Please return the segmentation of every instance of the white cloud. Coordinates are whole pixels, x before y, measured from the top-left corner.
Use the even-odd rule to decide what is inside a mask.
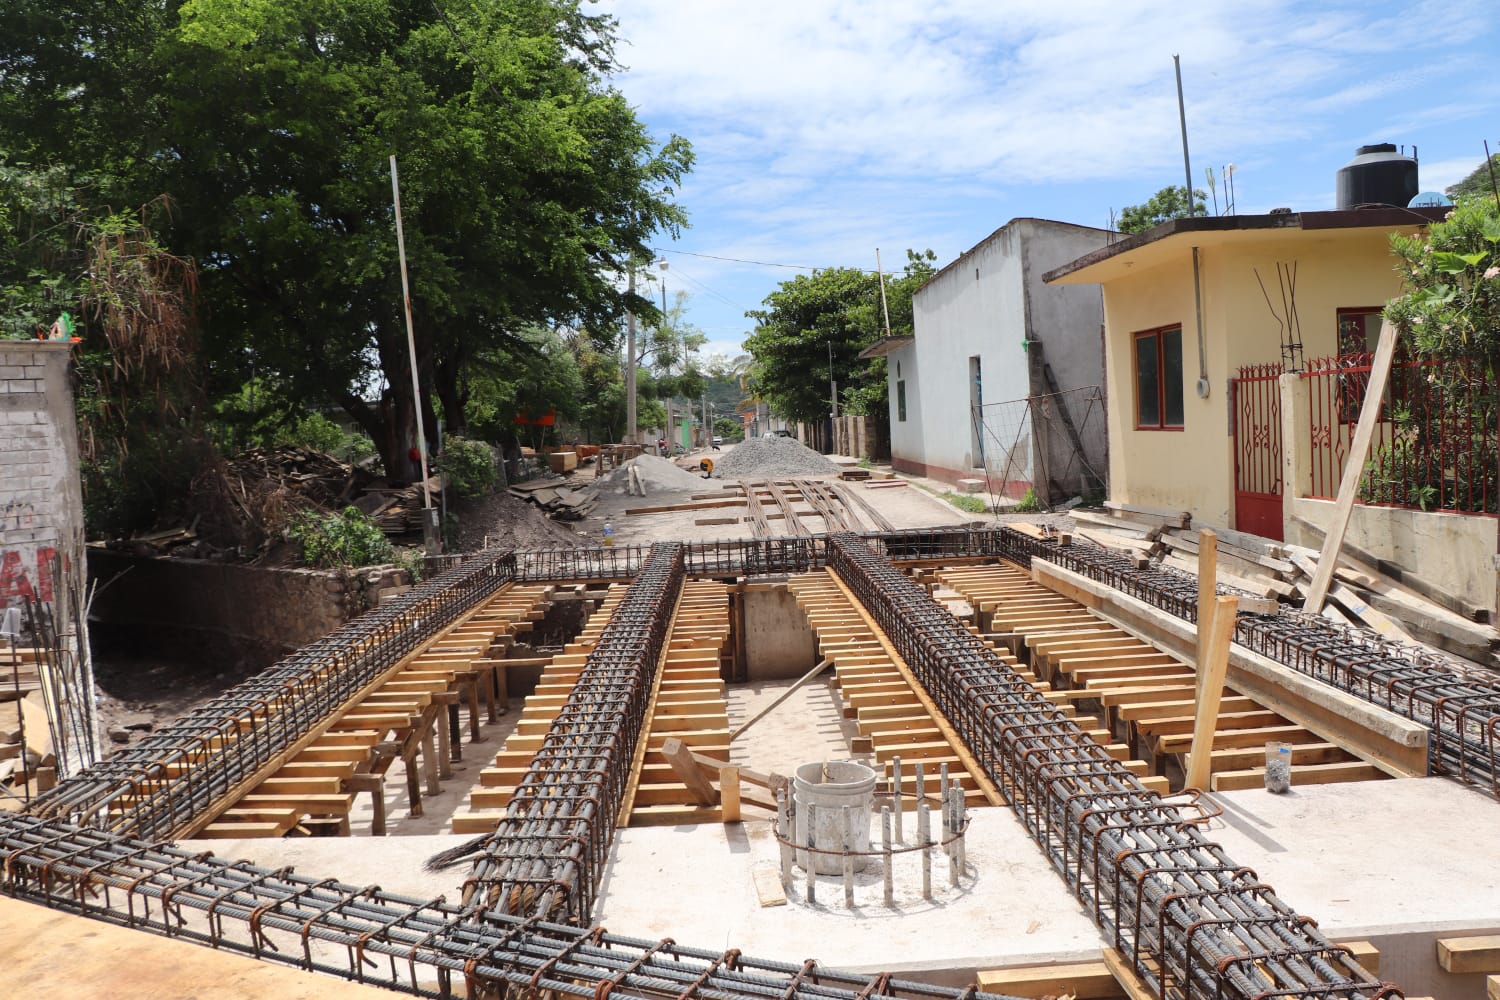
[[[681,196],[696,221],[683,246],[724,257],[870,267],[877,244],[894,260],[905,247],[934,248],[944,263],[1014,215],[1041,215],[1103,225],[1108,212],[1182,177],[1172,53],[1180,53],[1197,184],[1204,165],[1236,162],[1239,210],[1330,207],[1334,172],[1362,141],[1412,141],[1411,134],[1457,121],[1472,129],[1497,107],[1490,91],[1454,82],[1489,79],[1493,33],[1500,11],[1485,3],[1464,10],[1464,42],[1427,27],[1453,18],[1451,5],[1434,0],[1373,4],[1360,0],[1244,0],[1237,4],[1168,5],[1152,0],[655,0],[605,0],[600,5],[619,20],[621,72],[616,83],[657,132],[676,131],[692,140],[700,159]],[[792,272],[698,260],[682,265],[740,307],[751,307]],[[1449,183],[1436,163],[1423,163],[1423,187]],[[714,299],[694,288],[695,308]]]

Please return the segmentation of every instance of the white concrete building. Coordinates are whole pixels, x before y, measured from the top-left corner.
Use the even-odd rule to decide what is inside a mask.
[[[986,479],[988,491],[1016,497],[1046,479],[1054,502],[1101,484],[1107,466],[1104,412],[1099,394],[1104,383],[1101,296],[1042,283],[1043,273],[1106,245],[1113,234],[1099,229],[1040,219],[1022,218],[1011,221],[938,272],[914,296],[914,337],[890,338],[870,347],[865,356],[887,356],[892,462],[897,470],[956,483],[961,479]]]

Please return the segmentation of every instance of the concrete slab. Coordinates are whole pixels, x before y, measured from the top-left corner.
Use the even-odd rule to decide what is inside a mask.
[[[0,966],[17,993],[10,995],[106,997],[116,1000],[192,1000],[210,996],[218,1000],[376,1000],[392,996],[387,990],[306,972],[183,941],[172,940],[0,896]]]
[[[1255,870],[1291,907],[1317,920],[1321,931],[1336,940],[1369,939],[1381,949],[1381,977],[1398,983],[1410,995],[1433,995],[1460,1000],[1484,997],[1483,976],[1451,976],[1436,965],[1435,938],[1455,932],[1492,933],[1500,928],[1500,801],[1448,778],[1422,778],[1295,787],[1283,796],[1257,789],[1212,795],[1224,808],[1224,815],[1212,823],[1208,833],[1237,862]]]
[[[455,903],[461,899],[461,886],[468,869],[462,865],[437,874],[425,872],[423,865],[430,856],[474,838],[449,834],[358,838],[318,837],[194,840],[178,841],[179,848],[195,852],[207,851],[222,859],[251,861],[271,869],[291,865],[298,874],[320,878],[334,878],[352,885],[378,885],[387,892],[424,900],[442,896]]]
[[[878,875],[861,875],[856,910],[844,910],[840,879],[825,876],[819,883],[819,905],[808,907],[799,881],[787,905],[761,908],[754,885],[756,871],[779,871],[778,848],[767,822],[754,821],[736,825],[627,829],[617,835],[596,920],[616,931],[645,937],[668,936],[705,947],[736,947],[749,954],[793,961],[811,957],[826,965],[856,970],[919,973],[924,980],[960,985],[972,982],[977,969],[1002,965],[1099,958],[1100,934],[1008,809],[972,809],[968,860],[972,872],[958,890],[948,889],[946,860],[939,854],[934,864],[935,902],[923,902],[916,879],[917,856],[910,854],[897,888],[897,909],[883,907]],[[912,835],[914,820],[908,815],[907,834]]]

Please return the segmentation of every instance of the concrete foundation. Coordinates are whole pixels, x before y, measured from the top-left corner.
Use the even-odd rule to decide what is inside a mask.
[[[747,587],[744,597],[744,612],[747,680],[756,681],[795,678],[805,673],[817,663],[816,637],[794,597],[780,585],[773,587]]]

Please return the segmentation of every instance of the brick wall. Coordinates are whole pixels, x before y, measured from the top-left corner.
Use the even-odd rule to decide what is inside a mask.
[[[69,371],[70,351],[69,345],[26,341],[0,341],[0,608],[22,604],[27,597],[49,604],[54,601],[52,561],[61,558],[65,566],[80,565],[83,522],[76,427]]]

